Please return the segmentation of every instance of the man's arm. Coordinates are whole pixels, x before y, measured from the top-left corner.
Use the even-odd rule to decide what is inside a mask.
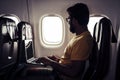
[[[54,69],[62,74],[70,77],[74,77],[79,74],[80,74],[84,71],[85,65],[85,61],[75,60],[70,62],[72,63],[68,64],[61,64],[46,57],[44,57],[41,59],[44,64],[47,65],[51,65]]]
[[[53,62],[52,65],[55,70],[67,76],[74,77],[79,74],[82,73],[85,67],[85,61],[71,61],[71,63],[66,65],[61,64]]]

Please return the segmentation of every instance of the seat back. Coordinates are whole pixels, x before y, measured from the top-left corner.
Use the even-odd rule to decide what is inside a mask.
[[[18,43],[19,46],[18,47],[19,50],[18,51],[19,57],[18,55],[19,59],[18,62],[21,63],[26,63],[28,58],[32,58],[34,55],[33,44],[33,40],[32,27],[30,23],[24,21],[20,21],[22,22],[18,23],[18,34],[19,38]]]
[[[16,21],[12,21],[14,20],[8,18],[0,17],[0,79],[2,78],[4,80],[3,78],[6,78],[6,75],[10,73],[9,72],[12,68],[16,62],[16,61],[17,55],[16,57],[17,53],[17,41],[16,32],[17,28],[15,22]]]
[[[120,61],[119,63],[120,59],[120,26],[118,32],[117,47],[117,55],[116,68],[116,73],[115,80],[120,80]]]
[[[112,24],[111,26],[111,21],[110,20],[106,18],[102,18],[99,23],[98,28],[98,32],[96,36],[97,37],[96,40],[98,44],[98,57],[97,62],[98,60],[96,68],[96,72],[94,76],[94,80],[99,80],[97,79],[103,80],[104,78],[107,74],[109,70],[110,64],[110,59],[111,53],[110,55],[111,43],[111,31],[112,29],[111,28]]]

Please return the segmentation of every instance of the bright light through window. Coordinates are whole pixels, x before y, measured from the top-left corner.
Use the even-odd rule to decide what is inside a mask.
[[[62,43],[64,35],[64,29],[63,22],[61,18],[62,17],[57,16],[53,15],[55,16],[47,16],[43,17],[42,22],[41,29],[41,33],[42,31],[41,36],[42,40],[45,45],[52,45],[50,46],[56,45],[60,45]]]
[[[90,32],[92,36],[93,34],[94,27],[97,22],[99,22],[100,19],[104,17],[101,16],[97,17],[96,16],[94,17],[90,17],[88,25],[88,29]]]

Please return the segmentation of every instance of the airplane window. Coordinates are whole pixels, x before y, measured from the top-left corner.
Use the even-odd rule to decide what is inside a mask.
[[[48,16],[44,16],[41,20],[41,27],[40,28],[41,32],[40,30],[41,34],[41,39],[43,39],[39,41],[42,41],[43,45],[47,47],[56,47],[60,46],[63,42],[64,36],[64,28],[63,21],[61,17],[57,15],[46,15]]]
[[[95,24],[98,23],[101,18],[103,18],[103,16],[91,16],[89,20],[88,26],[88,30],[89,30],[92,36],[93,36],[93,32]]]

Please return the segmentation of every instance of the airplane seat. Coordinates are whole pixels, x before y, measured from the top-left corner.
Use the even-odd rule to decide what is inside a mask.
[[[17,38],[16,33],[17,27],[15,23],[16,22],[11,19],[3,17],[0,17],[0,79],[5,80],[7,80],[11,72],[11,71],[13,68],[16,62],[17,56]]]
[[[95,79],[93,80],[99,80],[97,79],[102,80],[103,80],[107,74],[109,70],[110,63],[110,59],[111,53],[110,55],[111,43],[110,45],[111,41],[111,24],[110,20],[106,18],[102,18],[100,21],[98,27],[99,25],[98,38],[97,36],[98,50],[98,58],[97,62],[98,60],[96,68],[96,72],[94,76]]]
[[[96,34],[95,32],[96,37],[97,37],[96,41],[98,45],[97,61],[97,64],[94,76],[93,75],[93,80],[103,80],[107,75],[109,71],[110,65],[111,50],[111,43],[116,43],[116,37],[115,37],[111,21],[107,18],[105,17],[101,19],[98,25],[98,33]]]
[[[120,80],[120,61],[119,63],[120,59],[120,26],[118,32],[118,37],[117,42],[118,40],[117,45],[117,56],[116,67],[116,71],[115,80]]]
[[[22,72],[21,75],[21,76],[25,76],[28,80],[38,79],[47,80],[54,80],[52,75],[52,71],[47,69],[47,67],[45,71],[45,67],[43,70],[43,67],[40,66],[42,65],[30,63],[27,61],[29,59],[29,55],[31,57],[35,57],[34,51],[33,36],[32,27],[30,23],[23,21],[22,21],[18,23],[18,52],[19,56],[18,63],[24,65],[24,69],[20,72]]]
[[[32,44],[32,35],[31,31],[32,33],[31,29],[31,25],[29,23],[21,21],[21,22],[18,23],[18,52],[19,56],[18,54],[19,59],[18,57],[18,63],[27,63],[26,58],[26,50],[29,46],[30,45]]]
[[[90,56],[89,62],[89,66],[83,77],[83,80],[103,80],[106,76],[108,74],[110,65],[110,61],[111,53],[110,54],[111,48],[111,42],[116,42],[115,39],[116,41],[114,33],[112,29],[112,25],[110,20],[108,18],[104,17],[98,22],[100,23],[96,23],[94,29],[93,37],[95,41],[93,42],[95,43],[93,47],[93,50],[92,54]],[[94,49],[94,47],[95,47],[97,48]]]

